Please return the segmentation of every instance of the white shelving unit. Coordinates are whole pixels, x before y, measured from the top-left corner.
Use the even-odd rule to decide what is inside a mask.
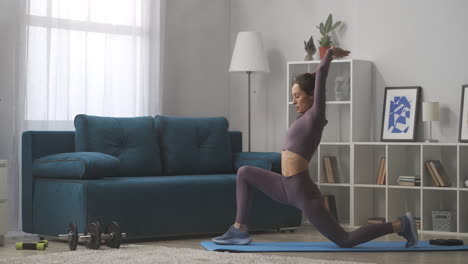
[[[0,246],[4,246],[4,236],[7,231],[7,218],[8,220],[7,213],[7,187],[6,189],[7,184],[8,168],[8,164],[7,160],[0,160]]]
[[[426,233],[468,236],[468,207],[462,205],[468,198],[468,188],[464,187],[464,180],[468,178],[468,144],[459,143],[387,142],[371,142],[371,120],[375,117],[371,113],[371,75],[372,65],[370,61],[353,60],[334,60],[331,64],[327,81],[327,105],[326,116],[328,123],[323,132],[321,144],[311,160],[309,167],[312,179],[318,184],[324,194],[334,194],[340,223],[348,227],[357,227],[367,224],[368,217],[382,217],[391,222],[408,210],[421,219],[421,232]],[[292,103],[291,87],[295,76],[307,72],[314,72],[321,61],[302,61],[287,63],[287,128],[291,125],[298,116]],[[452,184],[448,187],[434,187],[430,174],[426,170],[424,162],[428,160],[440,160]],[[450,210],[456,222],[450,232],[440,232],[432,230],[432,210]],[[336,173],[337,183],[326,183],[323,162],[323,156],[335,156],[337,160]],[[335,80],[339,77],[349,80],[349,97],[341,101],[336,100],[335,91]],[[404,175],[421,176],[421,186],[401,186],[397,184],[398,177]],[[376,181],[381,157],[386,157],[386,184],[377,186]]]

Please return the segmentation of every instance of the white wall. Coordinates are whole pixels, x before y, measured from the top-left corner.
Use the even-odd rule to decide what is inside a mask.
[[[165,42],[163,73],[164,77],[163,86],[164,99],[163,104],[163,113],[167,115],[200,117],[217,116],[228,116],[229,94],[228,71],[230,60],[229,49],[229,0],[201,0],[179,1],[168,0],[166,4]]]
[[[381,0],[287,0],[235,0],[231,2],[230,43],[230,51],[232,51],[237,31],[255,30],[263,33],[271,70],[269,74],[254,75],[252,84],[258,91],[253,100],[252,131],[252,151],[279,151],[284,141],[286,124],[285,87],[287,61],[302,60],[305,54],[303,50],[303,40],[307,40],[312,33],[316,41],[321,36],[315,26],[324,21],[329,13],[333,13],[335,20],[342,20],[346,24],[336,35],[337,45],[352,51],[352,58],[370,60],[374,62],[374,91],[373,98],[376,103],[374,111],[374,140],[379,140],[384,86],[411,86],[420,85],[423,89],[423,101],[440,101],[442,110],[440,124],[434,122],[433,137],[445,141],[457,141],[460,97],[462,84],[468,84],[468,54],[464,52],[468,37],[466,33],[468,2],[461,0],[448,1],[440,0],[416,0],[412,1],[398,0],[389,1]],[[230,110],[231,128],[246,131],[246,80],[232,74],[230,78]],[[425,137],[418,132],[420,141]],[[421,123],[420,133],[423,127]]]
[[[5,159],[11,161],[13,153],[13,113],[15,97],[14,83],[15,81],[15,52],[16,30],[16,25],[10,24],[12,20],[11,18],[17,14],[18,7],[18,1],[14,0],[2,0],[0,3],[0,159]],[[18,210],[14,209],[18,207],[17,200],[12,198],[18,196],[18,192],[8,188],[9,208],[9,230],[16,230],[19,224],[16,222]],[[8,180],[9,186],[18,186],[18,178],[10,178]]]

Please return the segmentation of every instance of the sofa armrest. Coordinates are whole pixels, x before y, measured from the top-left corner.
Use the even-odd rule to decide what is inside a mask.
[[[236,172],[240,167],[245,166],[252,166],[259,167],[265,169],[270,170],[277,173],[281,173],[281,154],[276,152],[238,152],[233,154],[233,166]]]
[[[22,190],[22,219],[23,231],[27,233],[34,233],[33,226],[33,199],[34,179],[32,176],[32,168],[33,160],[41,157],[58,153],[72,152],[75,151],[74,144],[75,131],[25,131],[22,135],[22,153],[21,170],[22,176],[21,180]]]
[[[118,172],[120,161],[119,159],[113,156],[102,153],[94,152],[73,152],[71,153],[63,153],[51,155],[37,159],[33,163],[33,167],[32,171],[33,177],[41,178],[76,179],[98,179],[110,176],[115,176]]]

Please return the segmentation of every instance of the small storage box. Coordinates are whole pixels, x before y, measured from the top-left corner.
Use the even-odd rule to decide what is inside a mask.
[[[432,213],[432,220],[433,230],[435,231],[439,231],[450,232],[455,230],[455,218],[454,214],[450,211],[440,210],[433,210]]]

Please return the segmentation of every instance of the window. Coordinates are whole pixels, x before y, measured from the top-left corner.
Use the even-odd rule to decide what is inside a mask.
[[[73,120],[74,116],[81,113],[106,116],[137,116],[151,114],[149,96],[155,94],[150,91],[149,76],[151,59],[150,41],[156,39],[150,27],[152,8],[156,1],[144,0],[30,0],[28,5],[26,101],[25,120]],[[156,48],[160,45],[151,45]]]

